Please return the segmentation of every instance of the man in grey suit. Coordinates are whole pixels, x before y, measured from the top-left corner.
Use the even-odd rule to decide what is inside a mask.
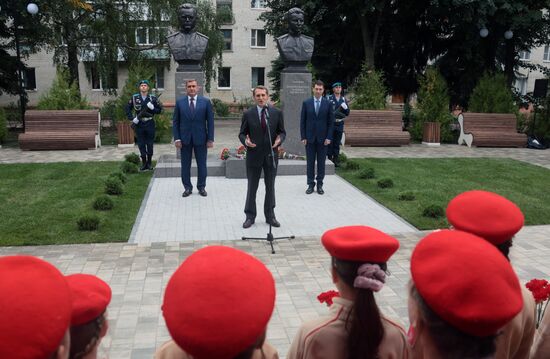
[[[274,185],[278,162],[278,148],[284,140],[286,135],[282,111],[278,109],[268,105],[269,96],[267,87],[257,86],[253,91],[253,95],[256,105],[247,110],[243,115],[239,136],[241,143],[247,147],[246,166],[248,183],[245,210],[246,219],[242,228],[249,228],[255,221],[256,213],[256,195],[261,174],[263,169],[266,191],[264,202],[264,213],[267,223],[275,227],[281,227],[274,214],[275,202],[275,196]]]

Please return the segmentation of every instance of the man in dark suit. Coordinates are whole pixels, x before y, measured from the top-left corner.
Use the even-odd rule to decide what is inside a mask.
[[[318,80],[314,83],[313,90],[313,97],[304,101],[302,105],[300,126],[301,138],[302,142],[306,147],[307,169],[307,181],[308,187],[305,194],[313,193],[315,185],[314,177],[315,173],[315,161],[317,161],[317,190],[318,194],[324,194],[323,186],[323,182],[325,174],[325,163],[327,147],[332,141],[334,121],[334,112],[333,107],[330,101],[323,97],[324,85],[322,81]]]
[[[207,160],[207,148],[212,148],[214,141],[214,118],[212,105],[209,99],[201,96],[197,96],[198,85],[196,80],[192,79],[186,81],[187,96],[180,98],[176,103],[173,116],[173,134],[176,148],[181,149],[181,174],[184,190],[182,197],[187,197],[192,194],[193,187],[191,183],[190,174],[192,155],[193,151],[196,159],[198,173],[197,188],[201,196],[206,197],[207,193],[205,189],[207,173],[206,158]]]
[[[255,221],[256,213],[256,195],[261,174],[263,169],[266,191],[264,202],[264,211],[266,222],[274,227],[281,227],[274,214],[275,202],[274,185],[278,162],[278,146],[284,141],[286,134],[284,127],[283,114],[279,109],[267,105],[269,97],[267,88],[263,86],[257,86],[253,91],[253,96],[257,106],[250,108],[243,114],[239,137],[241,143],[247,147],[246,165],[248,184],[245,211],[246,218],[242,228],[249,228]]]

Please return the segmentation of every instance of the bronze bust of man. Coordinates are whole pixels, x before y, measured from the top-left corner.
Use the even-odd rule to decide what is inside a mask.
[[[314,47],[314,38],[301,34],[304,23],[304,12],[298,8],[292,8],[286,13],[285,18],[287,20],[289,33],[277,38],[277,46],[280,54],[285,64],[284,72],[307,72],[306,65],[311,59]]]
[[[202,71],[200,64],[205,54],[208,43],[208,37],[200,33],[195,31],[195,27],[197,19],[197,11],[195,6],[191,4],[185,3],[178,8],[178,18],[180,26],[180,31],[168,35],[167,39],[170,50],[175,60],[179,65],[176,71]]]

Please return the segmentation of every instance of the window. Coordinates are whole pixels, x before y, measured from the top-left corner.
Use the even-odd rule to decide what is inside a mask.
[[[266,5],[267,1],[265,0],[252,0],[251,3],[251,8],[258,9],[262,9],[266,8]]]
[[[116,89],[118,86],[118,78],[116,70],[109,74],[108,73],[106,78],[102,78],[97,67],[97,63],[93,61],[90,65],[90,80],[93,90]]]
[[[151,28],[139,27],[141,28],[136,28],[135,33],[136,37],[136,44],[141,45],[155,45],[159,43],[165,37],[167,33],[167,29],[163,27],[157,27]]]
[[[142,28],[136,28],[136,44],[148,44],[147,28]]]
[[[218,88],[231,88],[231,83],[230,78],[231,72],[231,68],[227,67],[220,67],[218,71]]]
[[[229,51],[232,50],[232,30],[230,29],[223,29],[221,30],[224,40],[224,49],[225,51]]]
[[[261,67],[252,67],[251,75],[252,81],[252,88],[254,88],[259,85],[265,86],[265,68]]]
[[[97,68],[97,64],[93,62],[90,66],[90,78],[93,90],[100,90],[101,88],[101,83],[98,69]]]
[[[527,61],[530,60],[530,55],[531,55],[530,51],[520,51],[519,56],[520,54],[520,59],[523,60]]]
[[[22,73],[23,86],[25,90],[36,90],[36,83],[35,68],[26,68]]]
[[[520,78],[516,78],[514,86],[516,88],[517,92],[523,95],[525,95],[527,91],[527,77],[518,77]]]
[[[546,45],[544,48],[544,50],[543,61],[548,62],[550,62],[550,45]]]
[[[253,29],[251,31],[251,47],[266,47],[266,35],[265,30]]]
[[[164,67],[165,66],[161,65],[156,68],[155,81],[157,90],[158,89],[164,89]]]

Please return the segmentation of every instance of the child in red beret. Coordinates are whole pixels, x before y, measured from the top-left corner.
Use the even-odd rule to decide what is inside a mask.
[[[495,351],[495,340],[501,329],[521,311],[523,303],[519,281],[508,261],[490,244],[475,235],[455,230],[444,230],[430,233],[418,243],[411,256],[411,282],[409,300],[409,317],[411,325],[409,331],[409,338],[414,358],[467,358],[472,359],[493,358]]]
[[[71,342],[70,359],[93,359],[97,358],[97,353],[101,339],[106,335],[108,328],[108,322],[106,316],[106,310],[111,298],[111,289],[108,284],[96,276],[85,274],[76,274],[65,276],[71,291],[72,308],[71,323]]]
[[[69,328],[71,317],[71,295],[66,280],[59,270],[49,263],[36,257],[19,255],[0,258],[0,359],[67,359],[69,354],[70,340]]]
[[[362,226],[348,226],[329,230],[322,235],[322,243],[332,258],[332,279],[341,296],[334,298],[328,315],[303,324],[296,335],[288,352],[287,359],[343,358],[377,358],[381,359],[394,358],[407,358],[408,350],[405,333],[402,327],[382,315],[375,301],[374,292],[381,291],[386,279],[387,261],[399,247],[399,242],[394,238],[373,228]]]
[[[195,252],[184,261],[171,277],[166,288],[162,309],[167,327],[173,340],[166,343],[156,352],[155,359],[279,359],[276,350],[265,341],[267,326],[275,305],[275,284],[272,275],[262,262],[247,253],[226,246],[209,246]]]
[[[513,237],[523,227],[524,221],[523,213],[518,206],[506,198],[495,193],[479,190],[474,190],[459,194],[449,202],[446,212],[449,223],[456,229],[471,233],[484,239],[493,245],[509,260],[509,251],[513,244]],[[522,310],[502,331],[497,340],[496,358],[512,358],[519,359],[528,358],[535,332],[535,304],[533,296],[527,288],[521,285],[524,305]]]

